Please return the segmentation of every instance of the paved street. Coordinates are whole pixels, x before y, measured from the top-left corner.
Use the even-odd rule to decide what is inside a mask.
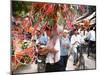
[[[85,69],[95,69],[97,67],[95,66],[96,64],[95,60],[91,57],[89,58],[88,59],[86,54],[83,54],[85,61]],[[73,65],[73,56],[70,56],[68,62],[66,69],[67,70],[75,70],[76,66]]]

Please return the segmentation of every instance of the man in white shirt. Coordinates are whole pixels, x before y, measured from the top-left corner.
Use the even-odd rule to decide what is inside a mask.
[[[91,29],[88,34],[88,37],[90,41],[96,41],[95,36],[95,32],[91,27]]]
[[[80,47],[80,44],[84,42],[83,39],[78,33],[77,29],[74,29],[74,33],[71,38],[71,46],[74,52],[74,61],[73,65],[76,65],[77,61],[78,54],[78,50],[77,49],[79,45]]]
[[[90,56],[90,52],[95,53],[96,53],[96,50],[94,48],[96,44],[96,37],[95,32],[93,28],[94,27],[91,27],[89,33],[88,31],[88,36],[87,37],[89,40],[89,45],[88,54],[88,58]]]

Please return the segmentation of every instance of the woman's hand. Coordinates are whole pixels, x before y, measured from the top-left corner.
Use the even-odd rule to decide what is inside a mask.
[[[50,53],[57,53],[59,51],[55,50],[57,49],[51,48],[49,49],[48,49]]]
[[[39,53],[42,54],[47,53],[45,54],[50,53],[54,53],[54,54],[58,52],[58,51],[53,48],[50,48],[44,47],[39,49]]]
[[[47,48],[46,47],[42,48],[40,46],[39,51],[41,52],[47,50]]]
[[[44,48],[40,48],[39,51],[40,56],[41,55],[45,55],[48,54],[49,51],[48,50],[45,46]]]

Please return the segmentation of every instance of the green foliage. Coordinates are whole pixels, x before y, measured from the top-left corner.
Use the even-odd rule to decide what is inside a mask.
[[[31,62],[32,59],[27,55],[26,54],[22,56],[24,57],[19,61],[22,63],[26,63],[26,64]]]
[[[16,50],[12,50],[11,53],[11,55],[14,55],[15,51]]]
[[[54,26],[54,21],[51,17],[51,19],[48,19],[48,25],[52,26],[53,24]]]
[[[29,9],[28,6],[30,6],[31,3],[29,2],[17,1],[12,1],[12,12],[13,10],[12,14],[15,16],[23,16],[27,13]]]
[[[29,44],[26,42],[25,41],[22,45],[22,49],[26,49],[27,48]]]

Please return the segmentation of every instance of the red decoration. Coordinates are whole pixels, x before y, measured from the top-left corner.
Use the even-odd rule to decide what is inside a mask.
[[[47,15],[53,12],[54,10],[54,6],[55,5],[51,4],[49,5],[48,6],[47,11],[44,13]]]
[[[66,21],[68,27],[71,29],[73,29],[73,25],[71,21],[69,20]]]

